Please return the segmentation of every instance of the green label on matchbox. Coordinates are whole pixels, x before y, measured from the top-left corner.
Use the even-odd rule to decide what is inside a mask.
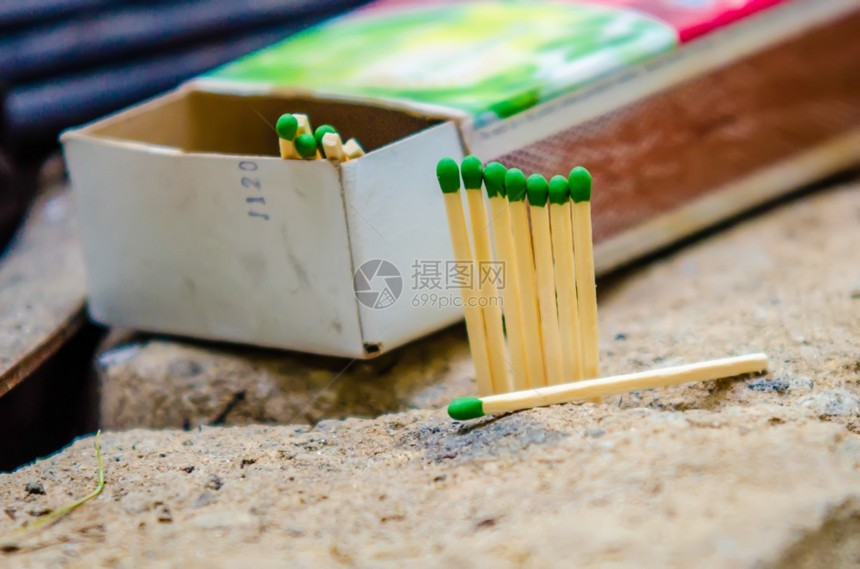
[[[294,87],[325,94],[401,101],[408,104],[426,104],[471,114],[479,126],[513,114],[591,82],[614,71],[673,48],[678,42],[677,33],[671,26],[641,12],[599,5],[544,1],[511,1],[503,2],[446,3],[442,5],[370,9],[325,23],[210,73],[206,77],[228,87],[231,82],[244,86]]]

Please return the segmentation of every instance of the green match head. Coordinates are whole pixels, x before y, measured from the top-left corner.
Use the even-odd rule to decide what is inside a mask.
[[[465,157],[461,163],[461,172],[465,190],[480,190],[482,186],[483,163],[477,157],[470,155]]]
[[[317,149],[316,140],[313,135],[305,133],[296,138],[295,143],[295,147],[298,154],[304,158],[309,158],[316,155]]]
[[[472,397],[465,397],[453,400],[448,407],[448,413],[451,418],[461,421],[477,418],[484,416],[482,400]]]
[[[443,193],[455,193],[459,191],[460,187],[460,174],[458,165],[452,158],[443,158],[438,162],[436,171],[438,181]]]
[[[278,120],[276,124],[276,130],[279,138],[292,141],[296,136],[298,125],[297,119],[291,114],[283,114]]]
[[[314,138],[317,142],[317,147],[322,155],[325,156],[325,152],[323,152],[322,145],[322,137],[331,132],[337,133],[333,126],[329,124],[324,124],[317,127],[317,128],[314,132]]]
[[[505,179],[505,188],[507,197],[509,201],[524,201],[526,193],[526,179],[522,171],[516,168],[512,168],[506,172]]]
[[[569,177],[569,186],[571,197],[575,203],[590,201],[591,196],[592,178],[589,172],[584,167],[578,166],[571,170]]]
[[[527,193],[530,206],[545,207],[547,202],[548,194],[548,184],[544,176],[537,174],[532,174],[527,181]]]
[[[498,196],[506,197],[505,181],[505,177],[507,170],[500,162],[491,162],[483,169],[483,178],[487,191],[488,197],[492,198]]]
[[[556,175],[550,180],[548,190],[550,203],[563,205],[569,201],[570,197],[570,192],[568,180],[564,176]]]

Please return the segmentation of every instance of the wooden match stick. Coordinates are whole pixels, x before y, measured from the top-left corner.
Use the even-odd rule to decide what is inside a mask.
[[[312,134],[300,134],[295,141],[295,148],[300,157],[304,159],[316,159],[320,158],[319,151],[318,153],[316,140]]]
[[[585,379],[599,376],[599,354],[596,285],[594,267],[590,198],[591,200],[592,179],[590,174],[585,168],[578,166],[571,171],[569,177],[569,187],[573,204],[572,208],[573,236],[575,256],[576,280],[581,336],[583,371]]]
[[[294,141],[297,135],[298,123],[294,115],[288,114],[283,114],[278,120],[276,124],[276,129],[279,139],[280,154],[282,158],[287,159],[297,158],[299,157],[295,150]]]
[[[557,294],[559,325],[563,354],[564,377],[574,380],[583,379],[579,315],[578,314],[571,215],[569,183],[565,177],[558,175],[552,178],[549,183],[549,205],[553,247],[553,253]]]
[[[313,132],[308,116],[305,114],[294,113],[293,115],[296,119],[298,124],[297,131],[298,135],[304,134],[308,134],[313,135]]]
[[[365,155],[365,151],[355,138],[351,138],[344,143],[344,151],[347,156],[351,159],[355,159]]]
[[[732,377],[744,374],[765,372],[767,368],[767,356],[763,353],[752,354],[641,372],[582,381],[480,398],[469,397],[456,399],[448,406],[448,414],[454,419],[463,421],[491,414],[496,414],[611,395],[692,382],[697,382]]]
[[[508,372],[507,353],[501,315],[501,307],[491,299],[499,294],[490,278],[485,278],[481,273],[482,266],[494,261],[490,236],[490,225],[487,214],[482,191],[483,173],[483,165],[477,157],[469,155],[461,163],[461,173],[468,204],[477,263],[473,271],[473,278],[478,281],[481,296],[485,299],[485,306],[481,306],[486,331],[493,389],[493,393],[505,393],[511,391],[511,382]]]
[[[512,373],[513,389],[520,390],[529,388],[526,346],[522,322],[514,243],[504,181],[506,170],[504,166],[498,162],[492,162],[484,168],[483,177],[490,205],[491,222],[498,260],[504,264],[504,282],[501,289]]]
[[[464,210],[460,193],[460,173],[456,162],[450,158],[443,158],[437,165],[437,176],[444,198],[454,254],[458,261],[473,263]],[[478,304],[478,292],[473,279],[471,286],[461,288],[467,331],[472,357],[476,372],[476,380],[478,393],[483,395],[492,393],[493,386],[483,314]]]
[[[322,138],[322,145],[325,157],[334,162],[344,162],[349,160],[349,159],[344,152],[342,142],[339,134],[335,132],[331,132],[329,133],[325,133]]]
[[[542,346],[540,325],[538,315],[538,307],[528,214],[525,203],[526,187],[526,178],[520,169],[512,168],[505,173],[505,190],[510,212],[515,255],[523,330],[526,346],[529,388],[547,385]]]
[[[546,369],[547,385],[563,383],[572,376],[565,374],[557,310],[552,245],[548,207],[548,183],[541,174],[533,174],[528,178],[527,187],[537,288],[537,292],[542,344]]]
[[[325,124],[318,127],[314,132],[314,136],[316,143],[318,152],[319,152],[322,158],[327,158],[323,145],[323,138],[325,134],[330,133],[337,133],[337,131],[330,125]]]

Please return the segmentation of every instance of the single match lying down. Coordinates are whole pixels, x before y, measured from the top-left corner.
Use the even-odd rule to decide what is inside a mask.
[[[340,134],[330,125],[322,125],[315,130],[312,129],[308,117],[302,114],[284,114],[278,119],[275,129],[278,135],[280,154],[283,159],[318,159],[325,158],[336,164],[363,156],[365,152],[359,143],[353,138],[344,143],[341,139]]]
[[[753,373],[767,372],[767,356],[763,353],[751,354],[629,374],[621,375],[494,395],[482,398],[468,397],[455,399],[448,407],[448,416],[461,421],[491,415],[562,403],[593,399],[593,398],[685,383],[713,380]]]

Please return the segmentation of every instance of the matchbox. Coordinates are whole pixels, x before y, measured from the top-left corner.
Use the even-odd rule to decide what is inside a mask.
[[[94,320],[112,325],[347,357],[370,357],[457,321],[461,313],[456,306],[419,307],[409,298],[408,272],[415,261],[453,258],[433,168],[442,156],[463,156],[458,130],[453,123],[365,105],[315,101],[274,95],[244,96],[181,90],[63,136],[74,192],[88,276],[89,310]],[[263,116],[276,116],[286,108],[339,125],[343,133],[361,133],[367,155],[336,167],[325,160],[282,160],[277,155],[277,139]],[[385,259],[400,270],[401,294],[393,303],[377,308],[359,301],[354,290],[354,272],[366,262]]]

